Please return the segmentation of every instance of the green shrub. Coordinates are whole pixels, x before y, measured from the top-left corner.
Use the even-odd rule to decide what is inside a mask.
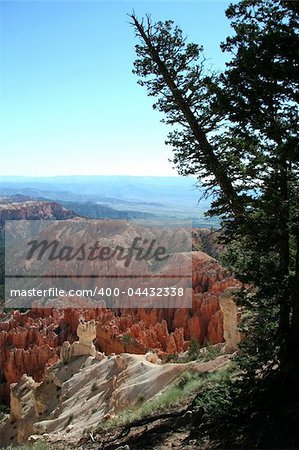
[[[67,421],[66,426],[68,426],[72,421],[74,417],[73,414],[70,414]]]
[[[145,396],[141,394],[138,398],[138,403],[143,403],[145,399]]]
[[[194,395],[197,391],[201,391],[208,384],[213,384],[218,383],[229,376],[232,369],[224,368],[212,373],[201,373],[190,371],[184,372],[177,383],[171,385],[160,394],[142,404],[139,402],[134,406],[123,411],[116,417],[107,421],[103,426],[103,428],[111,428],[115,426],[122,426],[141,418],[150,416],[159,412],[164,412],[168,411],[170,407],[180,406],[189,401],[191,395]]]
[[[128,334],[124,334],[122,337],[122,341],[125,347],[126,346],[134,345],[136,341],[135,340],[134,336]]]
[[[215,358],[221,354],[221,350],[219,346],[212,345],[211,343],[207,342],[204,352],[200,353],[199,360],[205,362],[211,360]]]
[[[9,414],[10,410],[8,406],[3,404],[0,404],[0,418],[5,414]]]
[[[46,442],[40,441],[37,442],[32,444],[24,444],[17,447],[10,447],[12,446],[6,447],[6,449],[4,450],[15,450],[16,448],[19,450],[54,450],[54,449],[51,445]],[[0,449],[3,450],[5,449]]]
[[[199,342],[195,339],[193,338],[190,343],[189,345],[188,352],[188,356],[189,360],[197,360],[200,354],[200,346]]]
[[[199,343],[196,339],[192,339],[189,345],[187,360],[185,361],[190,361],[197,360],[201,362],[205,362],[211,360],[215,358],[221,354],[221,350],[219,346],[212,345],[212,344],[207,341],[205,344],[205,347],[201,347]]]
[[[169,354],[166,359],[166,362],[178,362],[178,355],[174,354]]]
[[[91,387],[91,392],[93,392],[97,390],[97,386],[96,382],[93,382],[93,383]]]

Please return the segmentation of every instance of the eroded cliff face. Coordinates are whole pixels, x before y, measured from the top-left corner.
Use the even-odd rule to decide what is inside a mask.
[[[7,314],[0,314],[0,375],[1,383],[0,396],[1,394],[0,402],[7,403],[8,399],[8,386],[12,383],[18,382],[24,373],[30,375],[37,381],[41,381],[43,377],[46,366],[54,363],[58,360],[59,350],[59,346],[64,342],[65,332],[57,333],[62,313],[54,311],[46,310],[37,311],[31,310],[25,313],[14,311]]]
[[[30,200],[19,203],[15,202],[10,203],[8,202],[0,203],[0,225],[4,223],[5,220],[41,220],[39,219],[48,220],[61,220],[68,219],[76,217],[76,214],[55,202],[51,201],[41,201]]]
[[[46,368],[57,361],[63,341],[73,342],[76,338],[76,331],[80,318],[96,321],[95,347],[106,354],[127,352],[142,355],[152,348],[160,356],[179,353],[187,349],[189,339],[197,339],[202,345],[206,340],[213,344],[222,342],[226,339],[231,343],[237,341],[237,335],[230,329],[236,325],[237,315],[231,293],[228,300],[220,300],[227,288],[239,285],[221,265],[203,252],[194,252],[192,256],[193,272],[193,301],[191,309],[136,309],[110,310],[105,308],[84,310],[74,309],[59,310],[53,309],[36,309],[22,313],[15,311],[5,314],[0,314],[0,402],[8,402],[9,385],[20,380],[23,374],[31,376],[38,382],[43,379]],[[229,310],[233,311],[231,319]]]
[[[169,363],[161,364],[159,360],[154,360],[146,355],[136,355],[125,353],[118,355],[95,357],[87,355],[77,355],[67,362],[61,361],[47,369],[44,380],[38,384],[30,377],[23,375],[19,383],[11,385],[11,406],[10,415],[5,417],[0,424],[0,446],[14,445],[41,440],[49,441],[53,448],[74,448],[74,443],[80,439],[84,430],[97,428],[99,424],[111,419],[119,414],[125,409],[138,407],[141,401],[147,401],[159,396],[167,387],[178,382],[179,377],[186,371],[192,371],[196,373],[211,373],[230,364],[229,355],[222,355],[210,361],[201,363],[191,362],[184,364]],[[56,447],[56,443],[62,446]]]
[[[125,353],[107,356],[97,351],[93,343],[96,336],[96,325],[94,319],[87,321],[80,317],[77,332],[78,340],[70,344],[67,340],[63,343],[60,356],[61,360],[46,370],[43,381],[37,382],[31,377],[24,374],[18,383],[13,383],[10,388],[10,415],[3,416],[0,422],[0,445],[19,444],[28,441],[49,440],[53,443],[63,441],[65,449],[67,443],[78,441],[84,428],[98,426],[99,423],[113,418],[125,408],[138,406],[141,398],[145,401],[157,396],[171,384],[177,382],[179,377],[187,370],[196,373],[208,373],[225,367],[231,363],[228,355],[221,355],[207,362],[201,362],[191,361],[184,364],[168,363],[162,364],[156,353],[149,352],[145,355],[136,355]]]

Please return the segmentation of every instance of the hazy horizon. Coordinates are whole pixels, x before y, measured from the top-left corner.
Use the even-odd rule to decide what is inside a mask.
[[[107,214],[102,206],[111,208],[121,214],[133,214],[144,217],[192,218],[196,217],[204,223],[203,213],[210,207],[210,199],[204,198],[202,190],[193,177],[171,176],[131,176],[119,175],[73,176],[65,175],[53,177],[0,176],[0,196],[8,198],[20,194],[34,200],[51,200],[59,202],[68,209],[75,210],[81,215],[88,214],[94,216]],[[108,213],[115,213],[109,209]]]
[[[21,179],[19,178],[30,179],[38,179],[69,178],[74,178],[78,177],[82,178],[109,177],[125,177],[148,178],[176,178],[193,179],[195,182],[196,177],[192,175],[186,176],[179,175],[176,173],[168,175],[157,175],[153,174],[153,175],[149,174],[145,175],[137,174],[132,175],[130,174],[120,174],[116,173],[108,174],[81,174],[76,174],[52,175],[17,175],[13,174],[9,175],[0,175],[0,180],[4,178],[14,178]]]

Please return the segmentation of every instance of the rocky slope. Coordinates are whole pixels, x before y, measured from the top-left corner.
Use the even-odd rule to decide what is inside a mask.
[[[57,361],[61,346],[64,341],[73,342],[76,337],[76,330],[81,316],[87,319],[95,319],[97,324],[95,345],[98,349],[106,354],[127,352],[134,354],[145,354],[148,349],[154,349],[162,359],[168,355],[177,354],[187,349],[190,339],[195,339],[201,344],[208,341],[214,344],[226,340],[227,346],[234,348],[234,343],[239,338],[231,333],[232,326],[227,318],[231,316],[234,323],[237,313],[230,293],[225,302],[221,301],[222,295],[229,288],[237,285],[237,281],[214,259],[201,251],[194,251],[192,255],[192,308],[168,309],[118,309],[110,310],[105,308],[89,309],[35,309],[24,312],[12,311],[8,313],[0,313],[0,403],[9,403],[9,385],[20,380],[23,374],[31,375],[37,383],[43,379],[46,368]],[[6,219],[69,219],[75,215],[55,202],[40,202],[28,200],[17,203],[20,199],[10,202],[5,198],[0,206],[0,227]],[[206,248],[209,241],[214,252],[220,249],[209,236],[208,232],[196,230],[193,235],[193,245],[198,249]],[[174,264],[180,264],[180,260],[174,259]],[[108,220],[107,229],[112,228]]]
[[[137,354],[144,354],[149,349],[154,349],[160,357],[181,352],[187,349],[189,339],[195,339],[201,344],[208,341],[214,344],[226,340],[228,347],[234,344],[239,338],[231,332],[237,319],[237,312],[229,288],[239,284],[214,259],[201,252],[193,252],[193,304],[191,309],[135,309],[111,310],[103,308],[82,310],[76,309],[57,310],[53,309],[35,309],[22,313],[15,311],[0,314],[0,402],[8,403],[9,385],[17,381],[26,373],[38,381],[42,381],[46,367],[57,361],[61,345],[65,341],[73,342],[76,336],[76,330],[81,316],[88,320],[96,319],[97,327],[95,344],[98,349],[106,354],[127,352]]]
[[[68,342],[63,348],[73,349],[74,353],[63,351],[61,355],[62,359],[56,364],[47,369],[43,381],[38,383],[31,378],[24,374],[19,382],[11,385],[11,407],[10,416],[4,416],[0,422],[1,446],[21,443],[30,440],[37,439],[39,435],[43,435],[43,439],[56,443],[63,443],[63,448],[68,448],[68,444],[73,446],[86,430],[98,427],[99,423],[110,420],[129,407],[133,408],[158,396],[167,388],[179,380],[181,375],[186,371],[201,372],[210,372],[224,366],[229,362],[229,358],[225,355],[219,357],[212,361],[201,363],[192,362],[184,364],[162,364],[155,354],[137,355],[125,353],[108,357],[96,351],[93,342],[96,331],[94,321],[87,322],[81,321],[77,331],[80,339],[70,346]]]

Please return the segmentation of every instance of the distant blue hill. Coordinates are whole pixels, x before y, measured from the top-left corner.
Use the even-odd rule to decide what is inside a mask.
[[[69,207],[73,206],[76,212],[85,216],[87,212],[89,217],[103,217],[110,207],[122,213],[121,217],[131,211],[130,216],[137,216],[141,213],[146,217],[154,215],[159,217],[192,219],[199,226],[217,226],[218,221],[204,218],[204,212],[209,209],[210,201],[206,199],[200,200],[202,193],[194,178],[181,177],[135,176],[69,176],[47,177],[0,177],[0,195],[19,195],[28,196],[40,200],[46,199],[59,202]]]
[[[87,197],[91,200],[99,199],[101,200],[110,198],[119,200],[156,203],[160,204],[164,202],[170,203],[177,203],[183,199],[196,208],[202,191],[194,186],[196,181],[192,178],[183,177],[131,176],[70,176],[48,177],[0,177],[0,190],[7,189],[13,190],[17,188],[26,191],[30,190],[37,192],[41,192],[48,191],[56,193],[66,191],[72,194]],[[210,203],[206,201],[200,201],[200,208],[207,207]]]

